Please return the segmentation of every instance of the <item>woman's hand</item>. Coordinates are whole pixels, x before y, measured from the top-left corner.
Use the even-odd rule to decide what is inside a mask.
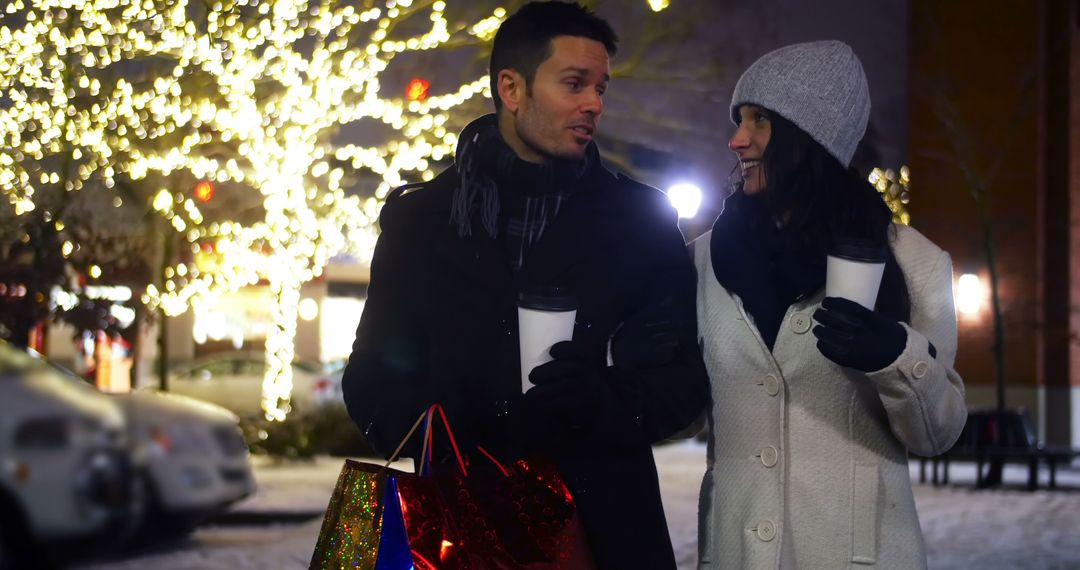
[[[827,358],[837,364],[867,373],[881,370],[895,361],[903,351],[907,342],[907,331],[897,322],[875,313],[852,301],[836,297],[826,297],[813,317],[819,323],[813,330],[819,351]]]

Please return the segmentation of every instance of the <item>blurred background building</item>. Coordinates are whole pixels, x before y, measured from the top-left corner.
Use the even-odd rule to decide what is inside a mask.
[[[993,405],[997,397],[994,320],[986,246],[992,243],[998,281],[1003,343],[1005,398],[1009,407],[1026,407],[1037,419],[1041,434],[1050,442],[1080,444],[1080,321],[1077,312],[1080,290],[1080,227],[1080,55],[1078,2],[1067,0],[1013,1],[991,3],[914,1],[910,5],[909,159],[918,189],[910,205],[915,225],[952,254],[956,273],[979,276],[973,304],[959,314],[960,340],[957,367],[966,381],[970,405]]]

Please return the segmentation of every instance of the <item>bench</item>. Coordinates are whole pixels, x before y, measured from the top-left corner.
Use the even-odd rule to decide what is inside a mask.
[[[1080,449],[1063,446],[1052,446],[1039,442],[1030,418],[1025,410],[1019,409],[999,413],[995,410],[971,410],[960,437],[951,449],[940,455],[930,458],[920,457],[920,483],[926,483],[926,466],[929,461],[932,470],[931,483],[947,485],[949,480],[949,464],[953,461],[974,461],[976,465],[976,488],[986,487],[995,482],[986,480],[983,467],[996,462],[1028,465],[1027,489],[1032,490],[1038,487],[1038,471],[1041,464],[1045,464],[1049,471],[1048,488],[1056,488],[1056,469],[1059,464],[1069,464],[1075,457],[1080,456]]]

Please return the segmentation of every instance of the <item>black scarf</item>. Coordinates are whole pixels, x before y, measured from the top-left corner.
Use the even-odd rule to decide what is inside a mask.
[[[599,161],[595,144],[590,144],[582,161],[549,160],[541,164],[524,161],[504,142],[498,130],[497,116],[492,113],[473,121],[461,133],[456,154],[456,161],[461,181],[454,193],[450,222],[457,226],[459,235],[463,237],[471,235],[473,225],[476,221],[491,238],[500,234],[500,212],[505,220],[505,235],[512,266],[517,270],[524,262],[524,256],[556,216],[564,203],[577,189],[582,178]]]
[[[772,350],[786,311],[791,304],[819,291],[825,284],[826,252],[825,246],[815,246],[799,230],[779,227],[760,199],[738,191],[725,201],[724,210],[714,225],[711,237],[711,254],[713,270],[719,283],[739,297],[768,347]]]

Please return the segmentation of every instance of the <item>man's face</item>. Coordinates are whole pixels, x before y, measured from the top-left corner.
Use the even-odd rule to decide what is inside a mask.
[[[504,115],[509,115],[500,119],[500,130],[508,145],[525,161],[540,163],[552,159],[579,160],[583,158],[588,144],[593,140],[603,108],[602,97],[610,81],[608,52],[601,42],[581,37],[559,36],[552,40],[552,55],[539,65],[531,84],[526,85],[521,75],[511,70],[504,70],[500,73],[499,96],[503,98]]]

